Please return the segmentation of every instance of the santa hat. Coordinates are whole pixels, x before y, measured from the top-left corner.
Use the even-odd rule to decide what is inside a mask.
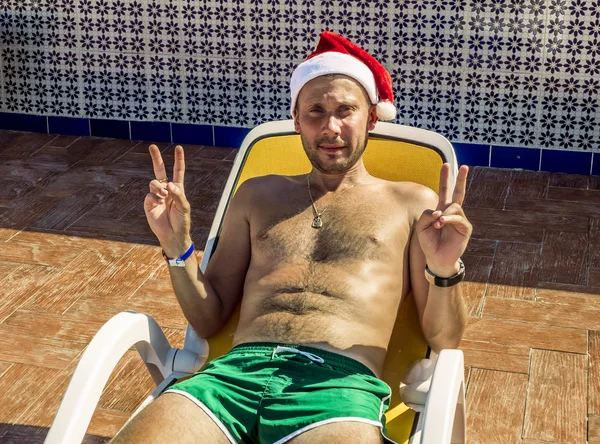
[[[293,117],[298,94],[306,83],[317,77],[330,74],[342,74],[353,78],[363,86],[373,104],[377,104],[377,116],[382,120],[393,120],[396,115],[396,108],[393,103],[394,102],[391,77],[388,71],[374,58],[360,47],[341,36],[332,32],[324,31],[321,35],[315,52],[311,55],[295,69],[292,75],[290,84],[292,101],[291,106],[291,112]]]

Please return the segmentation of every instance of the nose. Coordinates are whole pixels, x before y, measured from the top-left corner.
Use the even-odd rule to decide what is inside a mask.
[[[340,121],[335,115],[331,115],[327,120],[325,130],[328,134],[339,135],[341,134]]]

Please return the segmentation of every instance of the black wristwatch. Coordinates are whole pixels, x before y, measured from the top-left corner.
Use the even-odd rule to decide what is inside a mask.
[[[465,267],[463,262],[460,258],[458,261],[460,268],[457,274],[453,276],[447,278],[443,278],[439,277],[430,271],[427,264],[425,270],[425,276],[428,282],[436,286],[441,287],[450,287],[455,285],[459,283],[464,280],[465,274]]]

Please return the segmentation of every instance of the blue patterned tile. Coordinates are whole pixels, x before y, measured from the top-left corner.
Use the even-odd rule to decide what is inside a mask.
[[[47,133],[47,118],[43,116],[39,116],[24,114],[0,112],[0,129],[8,130],[25,131]]]
[[[171,125],[167,122],[147,122],[131,121],[131,140],[140,140],[156,142],[171,142]]]
[[[489,166],[490,145],[463,143],[454,142],[452,144],[455,150],[459,165],[478,166]]]
[[[65,134],[79,136],[90,136],[90,124],[88,119],[80,118],[59,117],[55,116],[49,116],[48,121],[49,133],[54,134]]]
[[[90,119],[91,136],[98,137],[103,137],[123,139],[130,139],[130,135],[129,122],[125,121],[97,119]]]
[[[192,144],[210,146],[214,146],[213,133],[213,129],[211,125],[190,124],[172,123],[172,138],[173,143]]]
[[[246,135],[250,132],[250,128],[223,127],[224,126],[214,126],[215,146],[220,147],[224,147],[239,148],[242,142]]]
[[[500,146],[492,146],[491,151],[491,167],[502,168],[513,168],[537,171],[539,170],[541,149]]]
[[[592,152],[586,152],[564,151],[558,150],[542,150],[542,155],[541,170],[543,171],[569,173],[570,174],[576,174],[589,175],[591,170]]]

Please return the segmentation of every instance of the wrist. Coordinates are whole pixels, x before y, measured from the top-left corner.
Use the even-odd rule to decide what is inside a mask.
[[[164,244],[165,245],[161,244],[162,249],[165,255],[170,259],[175,259],[180,257],[185,254],[185,253],[189,248],[192,243],[191,237],[187,236],[181,241],[175,241]]]
[[[427,264],[428,269],[435,275],[441,278],[449,278],[454,276],[459,273],[461,267],[458,261],[451,266],[443,265],[437,265],[433,264],[431,265]]]

